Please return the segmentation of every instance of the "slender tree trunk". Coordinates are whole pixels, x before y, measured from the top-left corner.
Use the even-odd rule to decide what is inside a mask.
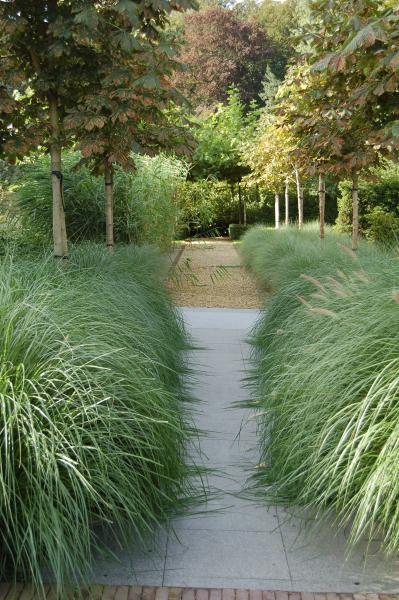
[[[359,210],[358,187],[358,174],[353,172],[352,181],[352,209],[353,213],[352,222],[352,250],[356,252],[358,248],[359,226]]]
[[[235,188],[234,183],[230,183],[230,190],[232,201],[233,207],[235,203]],[[238,212],[238,220],[239,224],[241,222],[240,219],[240,209]]]
[[[54,252],[55,257],[68,258],[68,249],[64,208],[63,195],[63,182],[61,158],[60,129],[57,96],[51,93],[49,96],[49,105],[51,132],[50,152],[51,162],[52,188],[53,210],[53,230]]]
[[[298,227],[302,229],[303,221],[303,191],[300,180],[299,171],[296,167],[295,169],[296,181],[297,188],[298,210]]]
[[[277,192],[275,195],[275,229],[279,229],[280,220],[279,209],[279,195]]]
[[[244,194],[242,196],[243,217],[243,223],[245,227],[247,224],[247,219],[246,202],[246,196],[245,191]]]
[[[113,212],[113,170],[112,165],[109,164],[108,159],[104,159],[104,173],[105,195],[105,209],[106,231],[106,246],[108,251],[112,252],[114,248],[114,235]]]
[[[285,225],[288,226],[289,224],[289,181],[287,177],[285,187]]]
[[[242,224],[242,200],[241,187],[239,182],[238,184],[238,188],[239,206],[239,224]]]
[[[319,176],[319,223],[320,239],[324,239],[325,227],[325,196],[326,192],[325,185],[325,179],[324,174],[320,173]]]

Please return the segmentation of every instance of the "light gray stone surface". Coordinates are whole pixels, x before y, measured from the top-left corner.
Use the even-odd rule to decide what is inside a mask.
[[[302,521],[281,509],[251,500],[242,495],[242,488],[256,461],[256,429],[254,421],[242,408],[231,408],[232,403],[246,399],[249,393],[244,383],[249,352],[246,339],[258,316],[258,311],[221,309],[181,309],[187,327],[199,348],[192,353],[191,361],[197,371],[194,394],[201,400],[195,418],[197,425],[209,433],[201,442],[201,454],[192,451],[200,463],[220,472],[209,477],[209,485],[219,493],[196,513],[176,520],[172,531],[160,533],[152,548],[135,545],[130,553],[116,551],[115,559],[104,559],[96,564],[94,577],[98,583],[179,586],[204,588],[219,587],[321,592],[399,591],[399,569],[397,561],[384,559],[380,554],[371,555],[365,564],[362,548],[347,557],[345,553],[345,535],[336,533],[336,527],[326,525],[309,533],[303,531]]]

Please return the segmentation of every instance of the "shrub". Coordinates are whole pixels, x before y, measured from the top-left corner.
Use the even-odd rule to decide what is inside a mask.
[[[116,242],[137,242],[141,244],[152,243],[163,249],[169,245],[173,239],[176,220],[176,211],[174,198],[178,184],[186,177],[186,165],[180,161],[163,155],[152,157],[135,155],[136,173],[126,173],[120,169],[116,169],[114,180],[114,232]],[[105,226],[104,203],[104,182],[102,177],[93,176],[87,167],[74,169],[80,158],[79,153],[69,152],[63,156],[64,197],[68,235],[72,241],[91,240],[100,241],[104,238]],[[51,188],[49,172],[49,158],[45,156],[35,156],[20,166],[18,184],[15,189],[15,203],[21,217],[21,225],[27,237],[46,242],[51,236]]]
[[[388,246],[397,245],[399,237],[399,218],[390,213],[385,213],[375,208],[367,217],[368,226],[366,236],[372,241]]]
[[[273,502],[310,509],[319,516],[335,514],[337,526],[349,527],[351,545],[365,536],[370,540],[378,536],[387,552],[397,552],[399,548],[399,490],[395,472],[399,461],[398,428],[399,408],[398,383],[399,362],[398,343],[399,319],[397,284],[399,277],[399,267],[396,257],[363,241],[356,256],[340,247],[341,238],[329,232],[324,244],[311,232],[274,232],[257,229],[247,233],[241,245],[248,264],[252,264],[264,285],[270,277],[269,287],[274,293],[256,328],[253,338],[255,367],[252,376],[259,412],[261,465],[254,480],[255,489],[269,495]]]
[[[180,185],[178,191],[177,196],[178,218],[179,230],[187,236],[192,233],[195,234],[204,232],[213,227],[216,219],[216,209],[215,186],[213,182],[205,180],[194,182],[185,182]]]
[[[248,225],[238,224],[230,224],[229,227],[229,238],[234,241],[234,240],[238,240],[244,235],[246,231],[248,231],[249,226]]]
[[[399,166],[395,163],[386,160],[381,167],[373,169],[369,180],[360,179],[359,187],[360,228],[367,234],[369,227],[368,215],[377,210],[399,217]],[[338,212],[338,216],[336,222],[336,227],[339,232],[348,232],[351,230],[352,216],[352,208],[351,189],[352,185],[350,181],[343,181],[339,183]]]
[[[0,342],[1,449],[0,502],[2,573],[10,578],[19,576],[41,587],[43,567],[54,575],[60,593],[66,583],[82,583],[88,575],[92,552],[106,543],[97,534],[100,527],[111,525],[120,540],[150,532],[154,525],[193,500],[194,490],[187,476],[193,471],[186,460],[186,445],[193,431],[184,406],[189,399],[182,378],[187,372],[184,357],[187,343],[180,319],[167,297],[160,282],[161,260],[148,248],[124,247],[110,256],[101,248],[90,244],[73,250],[67,270],[48,259],[15,263],[8,257],[0,264],[0,320],[3,333]]]
[[[138,204],[138,231],[137,238],[139,243],[146,244],[151,243],[163,250],[167,248],[174,238],[177,219],[176,198],[178,187],[185,179],[187,174],[187,166],[180,160],[160,155],[154,157],[142,156],[135,156],[137,172],[132,178],[132,183],[130,193],[130,203],[136,199]]]
[[[229,186],[224,182],[218,182],[211,180],[200,180],[196,181],[189,181],[182,183],[179,187],[177,195],[178,218],[179,228],[185,237],[192,235],[203,235],[217,230],[221,234],[225,232],[228,223],[237,217],[237,206],[235,200],[232,198]]]

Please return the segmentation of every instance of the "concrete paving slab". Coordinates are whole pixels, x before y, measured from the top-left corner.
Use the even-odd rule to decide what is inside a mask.
[[[204,577],[204,587],[208,587],[206,577],[222,577],[255,578],[261,574],[265,580],[275,578],[290,581],[289,569],[286,562],[284,549],[279,531],[269,532],[244,531],[204,530],[196,530],[180,529],[178,533],[179,539],[169,539],[167,553],[166,570],[178,570],[184,572],[185,579],[189,581],[191,577]]]
[[[165,530],[160,529],[156,535],[145,541],[132,541],[127,547],[116,541],[113,535],[111,538],[109,532],[105,532],[100,535],[107,540],[107,545],[110,550],[111,554],[97,556],[94,562],[93,571],[93,580],[97,583],[107,583],[115,585],[119,585],[122,583],[126,585],[133,585],[137,583],[138,579],[148,581],[148,585],[156,585],[152,582],[160,581],[159,586],[162,582],[162,576],[164,568],[168,534]]]
[[[175,522],[175,526],[177,534],[182,530],[190,530],[195,531],[202,530],[246,532],[247,533],[254,532],[280,535],[278,519],[274,507],[267,508],[264,503],[258,504],[250,500],[242,498],[236,496],[235,492],[239,491],[236,487],[231,490],[225,490],[224,496],[209,501],[207,508],[210,511],[215,511],[207,514],[202,513],[195,517],[184,517]]]
[[[232,439],[225,438],[221,439],[209,438],[205,437],[201,442],[201,459],[204,465],[211,468],[222,469],[230,467],[236,467],[238,471],[246,464],[253,465],[256,460],[257,455],[253,439],[243,439],[241,438],[239,442]]]
[[[292,517],[283,509],[277,507],[277,514],[279,519],[281,532],[293,581],[299,581],[306,582],[306,589],[319,590],[329,590],[355,592],[360,588],[364,590],[381,591],[397,590],[399,586],[399,561],[395,559],[388,559],[379,551],[373,556],[372,549],[360,546],[348,554],[347,541],[345,534],[332,523],[309,524],[305,529],[301,519],[297,517]],[[333,582],[339,582],[335,588]]]
[[[189,329],[202,329],[235,330],[239,330],[249,332],[256,323],[260,313],[259,310],[245,309],[204,308],[195,308],[179,307],[179,310],[183,317],[184,321]]]
[[[221,329],[219,337],[215,339],[215,328],[201,327],[190,327],[190,333],[197,341],[200,334],[203,345],[206,343],[208,348],[216,349],[223,345],[228,345],[234,342],[241,341],[246,342],[248,337],[246,329]]]

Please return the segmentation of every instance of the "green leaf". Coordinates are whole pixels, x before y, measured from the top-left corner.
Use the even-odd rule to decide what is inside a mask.
[[[118,0],[118,1],[115,7],[116,11],[128,18],[131,24],[136,27],[140,24],[139,18],[137,10],[137,4],[132,0]]]
[[[347,44],[342,52],[346,55],[352,54],[361,48],[365,48],[373,46],[377,40],[385,41],[386,37],[385,33],[379,26],[374,23],[370,23],[365,27],[358,32],[348,44]]]
[[[75,23],[81,24],[91,29],[97,29],[99,20],[98,15],[94,7],[87,7],[77,12],[74,18]]]
[[[312,67],[312,72],[317,72],[326,70],[329,66],[331,61],[334,57],[334,53],[330,53],[315,63]]]
[[[115,33],[113,37],[115,42],[120,46],[122,50],[126,52],[130,52],[133,50],[140,50],[142,47],[140,43],[136,37],[131,33],[123,30]]]
[[[142,87],[146,89],[156,89],[160,88],[160,84],[159,79],[152,75],[146,75],[136,80],[133,84],[136,87]]]

